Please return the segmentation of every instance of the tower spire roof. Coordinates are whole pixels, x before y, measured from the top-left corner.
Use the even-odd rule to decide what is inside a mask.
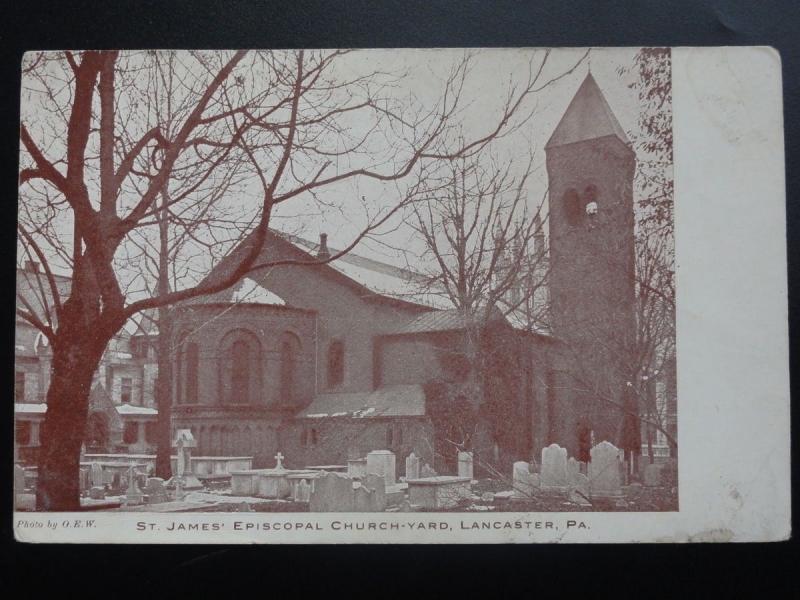
[[[545,147],[549,148],[612,135],[616,136],[626,145],[630,143],[627,136],[617,120],[592,74],[588,72],[584,80],[571,101],[560,121]]]

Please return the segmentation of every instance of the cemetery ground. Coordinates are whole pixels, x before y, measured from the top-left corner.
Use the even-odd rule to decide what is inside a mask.
[[[555,444],[541,450],[541,463],[516,462],[508,475],[495,471],[491,477],[476,475],[471,452],[458,452],[456,474],[439,474],[411,452],[400,469],[393,451],[375,450],[344,465],[313,465],[300,469],[285,468],[281,452],[276,453],[274,468],[252,469],[252,457],[192,457],[196,443],[189,430],[179,430],[174,441],[173,477],[168,480],[149,476],[154,467],[155,456],[114,454],[82,456],[81,479],[81,510],[175,513],[198,512],[372,512],[657,512],[678,510],[677,468],[675,459],[630,468],[622,452],[606,441],[590,449],[591,459],[586,463],[567,457],[567,450]],[[15,498],[18,511],[34,510],[36,470],[15,465]]]

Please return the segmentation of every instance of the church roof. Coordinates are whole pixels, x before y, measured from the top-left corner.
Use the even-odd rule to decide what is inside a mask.
[[[326,265],[371,292],[380,296],[435,308],[449,308],[453,305],[441,293],[437,293],[427,276],[415,271],[363,256],[351,251]],[[275,232],[281,237],[310,254],[315,255],[319,248],[319,244],[294,235]],[[329,253],[338,254],[339,250],[331,248]]]
[[[547,143],[546,148],[561,146],[581,141],[615,135],[626,145],[630,143],[629,139],[617,120],[593,76],[589,72],[571,101],[554,132]]]
[[[340,417],[361,418],[412,416],[425,416],[425,395],[421,385],[393,385],[381,387],[371,392],[337,393],[327,393],[318,395],[307,408],[297,416],[301,418],[336,418]]]

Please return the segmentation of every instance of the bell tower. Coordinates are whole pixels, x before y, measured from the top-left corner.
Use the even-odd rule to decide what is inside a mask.
[[[634,235],[633,184],[635,169],[635,153],[593,76],[590,72],[583,81],[545,147],[549,189],[549,219],[551,327],[558,344],[552,360],[551,375],[557,382],[557,399],[549,416],[550,440],[566,446],[581,460],[586,460],[590,445],[607,440],[620,447],[625,445],[631,426],[629,410],[620,409],[631,402],[627,388],[635,339]]]

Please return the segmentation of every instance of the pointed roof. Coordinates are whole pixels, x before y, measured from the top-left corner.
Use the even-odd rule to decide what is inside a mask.
[[[593,76],[589,72],[567,108],[562,118],[548,142],[546,148],[554,147],[612,135],[616,136],[626,145],[630,143],[629,139],[620,125]]]

